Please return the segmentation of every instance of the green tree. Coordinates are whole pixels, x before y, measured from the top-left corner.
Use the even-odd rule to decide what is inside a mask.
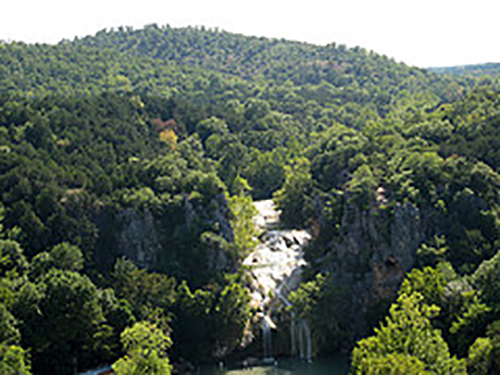
[[[495,321],[487,328],[487,337],[479,337],[469,349],[468,360],[468,369],[470,374],[486,375],[499,373],[500,369],[500,321]]]
[[[494,257],[481,263],[481,264],[474,273],[471,278],[474,286],[479,289],[482,293],[483,298],[490,306],[495,307],[498,311],[500,308],[500,251]]]
[[[424,297],[424,303],[431,305],[440,305],[443,297],[443,292],[446,285],[446,281],[443,274],[440,270],[429,267],[425,267],[424,269],[414,269],[409,273],[406,276],[399,290],[399,295],[404,295],[402,294],[410,295],[416,292],[420,294]]]
[[[253,218],[256,214],[256,210],[253,204],[252,198],[250,196],[240,195],[234,195],[227,198],[228,205],[231,211],[231,225],[234,235],[234,245],[239,256],[244,256],[255,244],[254,237],[256,233],[255,226],[253,222]]]
[[[486,375],[490,373],[491,366],[492,362],[492,343],[490,338],[478,337],[469,350],[467,367],[470,374],[479,375]]]
[[[15,316],[23,322],[20,328],[23,342],[32,349],[33,366],[36,372],[49,372],[55,374],[67,373],[75,368],[84,368],[97,364],[93,362],[93,345],[94,337],[100,332],[101,324],[105,322],[102,309],[99,303],[97,289],[90,279],[75,272],[52,269],[47,274],[41,277],[38,284],[26,283],[21,289],[13,309]]]
[[[0,374],[20,374],[18,375],[30,374],[30,365],[26,351],[19,346],[20,340],[20,333],[17,327],[18,323],[12,314],[7,309],[4,304],[0,303]]]
[[[7,309],[3,303],[0,303],[0,343],[7,344],[18,344],[20,340],[20,333],[17,327],[17,322],[13,315]]]
[[[288,298],[291,304],[290,308],[302,318],[312,318],[318,301],[321,297],[321,293],[326,280],[325,276],[321,274],[317,274],[313,280],[307,282],[301,283],[298,289],[291,292]]]
[[[52,263],[54,267],[62,270],[75,271],[81,271],[83,267],[83,256],[81,250],[76,246],[72,245],[68,243],[62,243],[55,246],[49,253],[50,258]]]
[[[31,374],[31,367],[29,363],[27,352],[19,346],[15,345],[7,345],[0,342],[0,374],[6,374],[27,375]]]
[[[215,350],[217,356],[224,356],[228,354],[241,343],[241,339],[245,328],[250,318],[250,309],[249,305],[250,299],[248,289],[244,287],[236,274],[224,276],[227,284],[222,290],[218,296],[215,307],[215,329],[217,333],[217,347]]]
[[[20,246],[17,242],[9,240],[4,240],[0,239],[0,277],[4,277],[9,271],[10,273],[14,272],[17,274],[21,275],[28,269],[29,265],[26,259]]]
[[[291,165],[285,167],[285,182],[280,190],[275,193],[274,197],[278,205],[282,212],[280,218],[282,222],[289,226],[296,226],[302,228],[306,225],[307,221],[310,217],[312,209],[312,204],[310,196],[313,185],[310,170],[310,162],[305,158],[298,158],[292,161]]]
[[[126,355],[115,362],[112,366],[114,371],[119,375],[140,375],[144,374],[159,375],[170,375],[172,368],[169,361],[167,352],[172,343],[171,339],[163,331],[153,324],[146,322],[138,322],[131,327],[125,329],[121,335],[121,339]]]
[[[212,135],[215,134],[223,135],[229,132],[227,125],[224,121],[215,117],[211,117],[198,123],[196,127],[196,131],[200,137],[203,143]]]
[[[442,337],[440,331],[432,327],[430,319],[436,316],[440,309],[433,305],[428,305],[422,302],[424,297],[416,292],[410,295],[401,294],[391,308],[385,324],[381,324],[380,328],[375,330],[375,334],[358,342],[352,354],[352,368],[355,373],[362,374],[391,374],[395,373],[414,374],[466,374],[465,361],[451,357],[446,343]]]
[[[277,150],[270,152],[262,153],[257,150],[253,150],[250,155],[250,161],[244,170],[243,174],[247,178],[249,183],[252,187],[252,196],[256,199],[267,199],[271,197],[273,192],[280,188],[284,182],[285,178],[285,173],[284,169],[285,161],[285,157]]]

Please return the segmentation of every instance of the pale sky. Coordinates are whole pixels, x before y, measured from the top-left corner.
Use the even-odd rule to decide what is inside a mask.
[[[72,39],[76,36],[92,35],[101,29],[122,26],[142,27],[147,24],[156,23],[160,25],[168,24],[174,27],[189,26],[205,26],[243,34],[304,41],[323,45],[333,42],[351,47],[359,46],[418,67],[459,65],[500,61],[500,0],[299,0],[239,0],[143,0],[139,1],[121,0],[88,0],[84,1],[52,0],[0,0],[0,40],[55,43],[64,38]]]

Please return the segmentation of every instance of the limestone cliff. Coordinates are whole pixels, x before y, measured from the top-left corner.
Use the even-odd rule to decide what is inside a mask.
[[[162,248],[155,226],[155,219],[150,211],[145,211],[141,212],[133,208],[128,208],[116,213],[116,219],[119,224],[116,234],[116,245],[119,255],[125,256],[140,267],[153,268],[157,266],[158,256]]]
[[[107,268],[111,267],[117,258],[124,256],[131,260],[140,267],[152,269],[169,269],[182,268],[181,272],[189,272],[187,262],[192,258],[196,258],[197,266],[201,269],[208,272],[217,272],[229,267],[228,244],[233,241],[233,234],[230,222],[230,213],[224,194],[219,194],[208,200],[203,200],[187,195],[176,205],[168,206],[156,211],[148,209],[133,207],[105,207],[96,215],[100,239],[94,255],[97,263],[100,267]],[[199,253],[190,257],[189,251],[203,251],[205,264],[199,264]]]
[[[327,244],[324,256],[314,261],[313,267],[318,271],[330,274],[331,287],[339,291],[335,306],[331,307],[332,315],[333,325],[341,326],[338,329],[348,333],[352,338],[366,333],[369,327],[371,317],[377,313],[377,309],[394,299],[405,274],[413,266],[417,250],[424,238],[426,224],[419,209],[415,205],[395,203],[392,209],[388,209],[383,205],[375,205],[367,210],[354,203],[348,203],[343,209],[338,234]]]

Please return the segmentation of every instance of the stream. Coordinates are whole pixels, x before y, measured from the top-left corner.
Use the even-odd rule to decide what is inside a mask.
[[[292,229],[287,230],[279,229],[279,213],[270,199],[254,203],[258,213],[254,218],[254,222],[260,234],[258,246],[244,259],[243,264],[248,268],[253,280],[251,287],[251,295],[253,307],[262,307],[264,314],[274,300],[285,300],[291,290],[293,290],[300,284],[302,267],[306,265],[303,255],[303,247],[312,239],[308,231]],[[272,322],[268,323],[274,328]]]
[[[259,242],[253,250],[243,261],[252,279],[250,286],[251,296],[251,305],[257,312],[253,319],[254,323],[259,321],[262,328],[262,362],[267,364],[274,363],[275,354],[273,350],[273,333],[281,329],[291,330],[290,349],[289,354],[308,362],[312,361],[312,350],[310,329],[306,320],[297,318],[290,312],[291,327],[278,327],[273,318],[273,314],[279,306],[289,306],[288,295],[299,286],[303,267],[306,263],[303,254],[303,248],[310,241],[311,237],[307,230],[297,229],[279,229],[279,213],[272,200],[254,202],[257,213],[254,218],[254,223],[259,234]]]
[[[339,355],[328,359],[316,360],[312,363],[307,363],[294,359],[286,359],[278,361],[275,365],[257,366],[250,368],[236,368],[220,366],[204,367],[200,368],[195,375],[347,375],[349,372],[349,357],[346,355]]]

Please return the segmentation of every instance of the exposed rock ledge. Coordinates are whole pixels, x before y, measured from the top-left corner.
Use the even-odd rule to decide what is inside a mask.
[[[258,308],[267,308],[272,301],[277,298],[277,292],[285,299],[289,292],[297,287],[300,282],[301,267],[306,265],[303,255],[303,248],[312,238],[307,230],[277,230],[279,214],[271,200],[255,202],[258,213],[254,218],[255,226],[264,233],[260,236],[260,242],[242,263],[248,268],[253,280],[250,287],[253,307]]]

